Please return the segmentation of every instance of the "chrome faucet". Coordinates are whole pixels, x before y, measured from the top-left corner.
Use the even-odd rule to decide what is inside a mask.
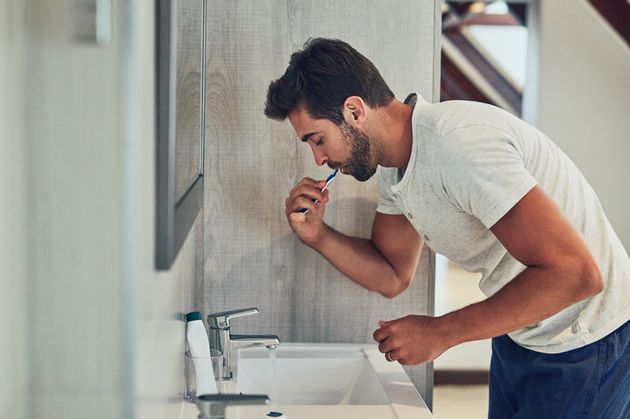
[[[207,319],[210,330],[210,348],[222,352],[222,361],[221,365],[222,375],[222,381],[232,380],[236,377],[238,354],[235,352],[240,349],[255,347],[266,347],[272,349],[276,348],[280,343],[279,338],[274,335],[235,335],[231,334],[230,325],[230,320],[235,318],[258,314],[259,310],[256,307],[215,313],[208,315]]]

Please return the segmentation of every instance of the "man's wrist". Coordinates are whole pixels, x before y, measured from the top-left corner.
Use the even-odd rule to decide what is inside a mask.
[[[459,317],[457,312],[451,312],[438,317],[437,319],[441,336],[444,341],[444,343],[451,347],[461,344],[470,340],[465,331],[469,328],[467,322]]]
[[[309,240],[301,240],[305,245],[320,253],[324,243],[327,239],[330,233],[330,228],[326,224],[322,223],[322,227],[318,233],[313,239]]]

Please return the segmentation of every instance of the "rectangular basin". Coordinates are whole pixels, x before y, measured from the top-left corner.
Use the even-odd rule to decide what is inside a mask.
[[[261,419],[270,411],[282,412],[290,419],[435,419],[400,364],[387,362],[374,344],[316,344],[282,343],[275,351],[276,376],[274,384],[272,373],[272,362],[267,349],[261,348],[240,350],[237,374],[238,385],[231,390],[245,394],[268,394],[271,398],[271,406],[234,406],[228,408],[228,419]],[[197,410],[195,404],[189,403],[184,406],[181,419],[197,419]]]
[[[276,359],[270,358],[270,350],[257,348],[240,351],[238,366],[238,383],[239,391],[246,394],[269,394],[274,404],[289,405],[388,405],[390,401],[363,347],[339,346],[292,345],[283,344],[274,350]],[[275,367],[275,378],[272,372]]]

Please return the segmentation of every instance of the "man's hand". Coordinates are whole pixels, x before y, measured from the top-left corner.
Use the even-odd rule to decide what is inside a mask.
[[[325,207],[329,199],[328,190],[322,192],[321,190],[326,186],[326,181],[319,181],[309,178],[305,178],[291,190],[289,195],[285,201],[285,212],[290,226],[299,238],[307,245],[311,245],[318,241],[323,231],[323,216],[325,211]],[[304,213],[302,209],[309,209],[309,213]]]
[[[416,315],[409,315],[396,320],[379,322],[380,328],[374,332],[373,337],[379,344],[379,352],[386,354],[387,361],[396,361],[404,365],[413,365],[431,361],[437,357],[452,346],[448,343],[447,332],[442,326],[440,318]]]

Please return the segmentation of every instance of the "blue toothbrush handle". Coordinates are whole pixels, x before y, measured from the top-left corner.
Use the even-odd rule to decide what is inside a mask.
[[[338,169],[336,169],[327,177],[326,182],[326,186],[320,191],[324,192],[327,189],[329,184],[330,184],[337,174],[338,173]],[[303,208],[298,211],[299,212],[303,213],[307,213],[311,210],[307,208]],[[317,204],[318,200],[312,198],[313,202]]]
[[[303,208],[298,211],[299,212],[306,213],[310,211],[311,210],[307,208]],[[315,203],[319,202],[317,201],[319,200],[313,199],[311,200]]]

